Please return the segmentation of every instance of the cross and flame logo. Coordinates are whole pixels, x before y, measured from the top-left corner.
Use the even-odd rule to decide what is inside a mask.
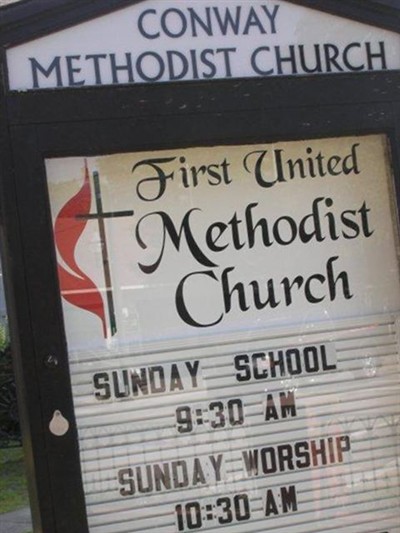
[[[54,230],[56,247],[60,257],[69,270],[67,270],[58,260],[58,273],[62,297],[72,305],[96,315],[101,321],[104,338],[115,335],[117,330],[111,276],[105,229],[105,219],[133,215],[133,211],[107,212],[103,211],[99,176],[97,172],[93,172],[93,184],[95,196],[96,213],[90,213],[92,202],[92,189],[87,162],[85,159],[84,182],[79,191],[70,199],[64,205],[55,219]],[[97,220],[101,245],[104,275],[104,289],[108,311],[108,330],[107,326],[106,307],[101,290],[96,285],[93,281],[79,266],[75,257],[77,245],[87,225],[90,220]]]

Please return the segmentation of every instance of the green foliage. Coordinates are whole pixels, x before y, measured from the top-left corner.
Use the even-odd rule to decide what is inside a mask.
[[[4,321],[0,321],[0,352],[2,353],[6,351],[9,347],[10,343],[9,332],[8,324],[6,320],[2,320]]]
[[[6,513],[29,505],[22,448],[20,447],[20,440],[15,385],[13,374],[8,326],[6,322],[0,321],[0,328],[0,513]],[[8,448],[1,448],[1,446],[15,446]]]
[[[12,366],[12,362],[10,344],[7,322],[4,320],[0,322],[0,447],[13,445],[13,441],[20,441],[20,433],[18,412],[15,383]]]
[[[4,513],[18,509],[29,505],[23,459],[23,453],[21,448],[11,448],[9,449],[0,449],[0,513]]]
[[[0,320],[0,380],[5,378],[12,374],[12,366],[10,346],[10,342],[8,325],[6,320]]]

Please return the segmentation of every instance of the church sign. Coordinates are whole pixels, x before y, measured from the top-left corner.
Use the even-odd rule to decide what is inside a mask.
[[[51,19],[31,0],[38,29],[27,43],[18,32],[4,44],[7,75],[3,98],[7,111],[2,136],[10,151],[2,157],[2,198],[6,231],[5,252],[13,333],[17,339],[15,358],[23,429],[33,461],[30,477],[34,523],[38,531],[65,533],[169,533],[195,531],[310,533],[354,532],[397,533],[399,529],[399,354],[400,302],[398,196],[399,164],[399,35],[389,17],[375,25],[365,3],[345,15],[340,7],[327,12],[320,2],[259,1],[177,2],[115,0],[110,8],[101,1],[83,17],[72,0],[60,0],[56,32],[43,32],[40,27]]]
[[[74,87],[156,82],[286,75],[312,75],[326,73],[377,71],[400,68],[399,54],[400,38],[398,34],[317,11],[282,0],[259,0],[236,2],[221,0],[213,3],[196,0],[180,2],[145,0],[115,12],[41,38],[10,48],[7,52],[10,90],[21,90],[57,87]]]
[[[396,231],[392,216],[386,140],[381,136],[371,136],[255,145],[181,149],[91,157],[47,159],[46,164],[60,282],[81,451],[83,478],[91,524],[106,523],[109,511],[118,510],[121,524],[112,531],[142,531],[151,524],[160,532],[184,531],[263,521],[278,531],[294,512],[300,521],[308,518],[307,489],[312,470],[326,492],[342,496],[351,513],[367,512],[377,483],[359,477],[372,461],[395,461],[396,393],[385,386],[396,359],[385,347],[373,345],[377,330],[372,317],[386,315],[386,337],[398,310],[400,291]],[[396,493],[387,471],[378,508],[380,519],[393,512],[384,510]],[[347,337],[353,338],[354,316],[368,354],[368,371],[359,350],[345,348]],[[329,319],[329,336],[306,330],[310,324],[322,324]],[[323,515],[339,525],[335,506]],[[384,387],[378,396],[369,391],[370,382]],[[346,412],[346,423],[331,427]],[[383,442],[389,447],[387,456],[381,457]],[[327,417],[326,401],[335,398]],[[364,409],[372,426],[365,428]],[[381,277],[382,257],[388,271]],[[301,328],[302,341],[292,335]],[[193,338],[204,348],[193,347]],[[161,521],[147,517],[156,513]],[[359,504],[366,490],[369,496]]]

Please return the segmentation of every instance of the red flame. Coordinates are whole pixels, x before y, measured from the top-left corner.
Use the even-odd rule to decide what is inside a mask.
[[[89,215],[91,204],[91,192],[88,168],[85,161],[85,175],[83,185],[76,195],[69,200],[60,211],[55,221],[54,227],[56,247],[62,259],[72,272],[67,271],[62,265],[58,263],[58,272],[62,297],[70,303],[75,306],[93,313],[99,317],[102,322],[104,337],[107,336],[106,320],[103,300],[100,292],[94,283],[78,266],[75,257],[76,246],[89,220],[82,218],[77,218],[77,215]]]

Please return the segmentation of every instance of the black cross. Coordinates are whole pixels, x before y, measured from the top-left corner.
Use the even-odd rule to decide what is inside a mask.
[[[101,243],[103,266],[104,270],[105,286],[107,298],[111,336],[115,334],[117,330],[114,303],[113,299],[111,275],[108,253],[105,230],[104,219],[122,217],[133,216],[134,210],[113,212],[104,212],[103,210],[100,183],[98,172],[93,172],[93,176],[94,190],[96,202],[96,213],[90,214],[81,214],[75,215],[77,219],[98,220],[99,233]]]

